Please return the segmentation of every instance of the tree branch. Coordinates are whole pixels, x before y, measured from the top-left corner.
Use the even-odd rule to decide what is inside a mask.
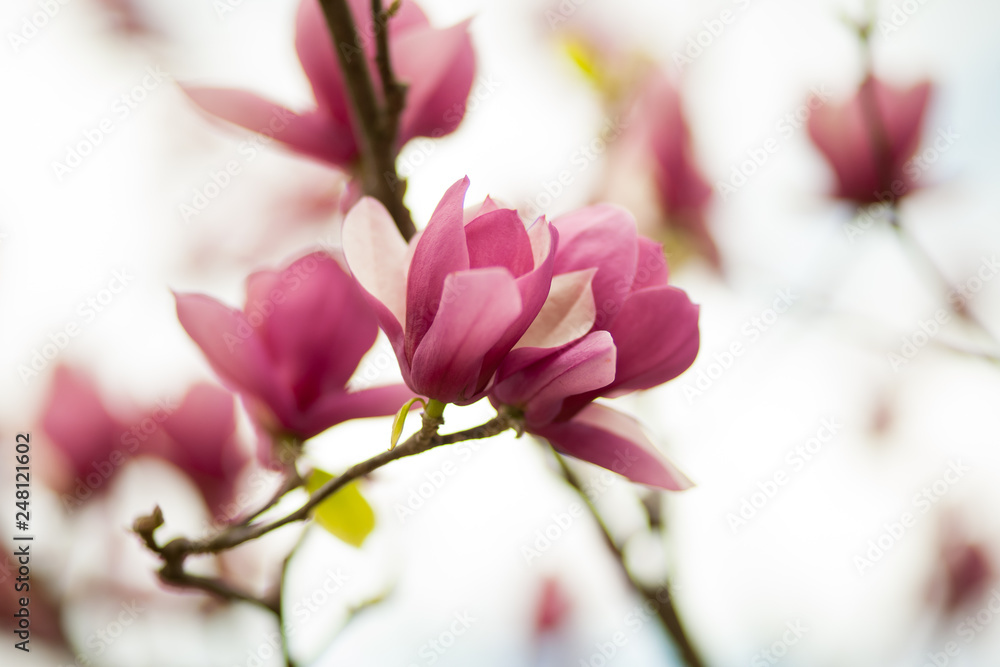
[[[385,91],[386,103],[385,108],[380,104],[369,72],[367,52],[362,48],[355,22],[346,0],[320,0],[349,95],[360,146],[364,192],[376,198],[386,207],[403,237],[408,241],[416,232],[411,214],[404,204],[405,182],[399,178],[395,165],[398,118],[405,102],[405,88],[398,83],[392,73],[388,50],[388,18],[391,12],[382,13],[380,0],[372,0],[373,12],[377,10],[375,30],[378,34],[376,58]]]
[[[624,554],[612,537],[609,529],[590,497],[584,490],[579,477],[570,469],[565,460],[556,450],[552,449],[564,479],[579,495],[597,523],[604,537],[605,542],[627,579],[641,596],[654,606],[660,621],[671,637],[683,660],[690,667],[705,667],[705,663],[691,641],[684,628],[673,602],[672,595],[649,588],[636,579],[626,567]]]

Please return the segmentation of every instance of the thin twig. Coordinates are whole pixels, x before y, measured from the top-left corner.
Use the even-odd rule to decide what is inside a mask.
[[[388,70],[390,75],[382,74],[384,86],[387,81],[393,95],[387,96],[385,108],[380,104],[369,72],[367,52],[362,48],[355,22],[346,0],[320,0],[349,94],[361,151],[363,183],[365,193],[376,198],[386,207],[403,237],[408,241],[416,232],[411,214],[404,204],[405,182],[399,178],[395,165],[398,116],[405,100],[405,88],[400,88],[391,72],[388,50],[388,25],[374,25],[379,32],[377,49],[384,54],[375,59],[384,61],[378,68]],[[381,3],[373,2],[373,9],[377,4],[381,15]]]
[[[634,577],[625,564],[624,554],[612,537],[609,528],[597,509],[589,495],[585,492],[581,480],[570,468],[563,457],[553,449],[553,453],[559,465],[563,477],[582,499],[600,528],[606,544],[609,550],[615,558],[625,576],[641,596],[654,605],[660,621],[671,637],[684,662],[690,667],[705,667],[705,663],[687,634],[674,605],[672,595],[661,595],[643,584]]]

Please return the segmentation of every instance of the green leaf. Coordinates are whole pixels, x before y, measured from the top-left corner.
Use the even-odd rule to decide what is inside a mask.
[[[375,528],[375,513],[362,494],[356,480],[343,487],[319,505],[314,511],[314,518],[318,524],[339,539],[355,547],[361,547],[367,537]],[[314,470],[307,481],[306,488],[312,494],[334,477],[323,470]]]
[[[421,398],[417,397],[412,399],[402,406],[395,416],[392,428],[391,437],[390,450],[394,449],[397,444],[402,432],[408,412],[416,402],[420,402],[422,406],[426,407],[427,403]]]

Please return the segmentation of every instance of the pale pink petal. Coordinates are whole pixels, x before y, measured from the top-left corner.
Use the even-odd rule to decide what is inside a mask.
[[[355,278],[374,301],[382,305],[378,320],[394,345],[402,344],[402,326],[406,321],[406,273],[408,248],[384,206],[374,198],[364,197],[348,214],[343,223],[342,232],[342,242],[345,256]]]
[[[518,342],[516,347],[556,348],[589,333],[594,324],[596,312],[591,284],[597,269],[592,268],[560,274],[553,277],[546,301],[526,332]]]
[[[633,292],[646,287],[663,286],[668,285],[669,271],[662,244],[640,236],[639,241],[639,251],[636,274],[632,287]]]

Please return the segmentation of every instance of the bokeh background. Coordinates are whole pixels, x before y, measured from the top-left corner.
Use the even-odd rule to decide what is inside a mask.
[[[715,187],[771,137],[779,146],[737,192],[713,197],[708,225],[720,251],[722,270],[678,250],[671,278],[701,304],[702,351],[690,371],[662,388],[616,401],[639,418],[698,487],[662,498],[666,538],[643,539],[637,490],[622,479],[581,467],[602,488],[598,500],[634,567],[655,581],[665,576],[692,637],[713,665],[775,665],[760,652],[771,648],[785,665],[941,665],[993,665],[1000,650],[999,592],[1000,508],[1000,375],[994,338],[954,316],[913,358],[895,368],[889,357],[948,301],[939,279],[882,223],[854,236],[845,233],[858,211],[829,197],[834,177],[802,125],[786,133],[781,123],[819,89],[835,104],[852,94],[865,71],[853,23],[871,11],[869,3],[816,0],[502,2],[425,0],[421,4],[439,26],[472,17],[478,76],[460,131],[439,141],[413,141],[400,156],[399,171],[409,178],[407,201],[421,225],[449,184],[468,174],[471,202],[488,194],[522,210],[557,215],[593,201],[617,176],[612,147],[593,138],[612,122],[592,82],[569,55],[582,35],[655,60],[680,85],[700,168]],[[14,433],[33,433],[33,575],[57,597],[68,650],[33,639],[30,656],[14,650],[8,632],[0,650],[5,665],[223,666],[280,664],[264,640],[274,622],[265,612],[162,589],[153,575],[156,563],[127,528],[159,502],[174,534],[196,534],[208,518],[189,481],[166,464],[140,457],[122,467],[99,496],[70,512],[46,486],[66,475],[39,424],[58,364],[92,373],[110,405],[153,404],[213,375],[177,321],[170,290],[203,292],[240,305],[246,274],[339,239],[338,202],[344,177],[202,116],[181,92],[177,82],[248,88],[295,107],[311,99],[292,46],[294,0],[67,0],[23,43],[11,39],[45,2],[6,0],[0,10],[0,137],[0,425],[2,489],[11,489]],[[285,604],[308,602],[292,647],[303,665],[601,665],[601,647],[620,631],[628,638],[608,665],[676,664],[670,644],[655,622],[635,616],[637,603],[589,517],[580,517],[535,559],[522,549],[576,501],[539,444],[509,434],[481,443],[436,451],[381,469],[366,486],[380,524],[360,550],[311,528],[291,565]],[[1000,200],[996,197],[1000,144],[1000,4],[987,0],[877,2],[876,15],[897,29],[872,33],[878,75],[902,86],[929,77],[935,86],[924,127],[925,148],[943,131],[958,138],[927,161],[922,190],[905,198],[899,217],[953,285],[967,284],[1000,248]],[[385,447],[388,419],[338,425],[309,444],[309,459],[329,469],[350,464]],[[248,582],[268,583],[302,531],[290,527],[233,555],[225,566]],[[986,279],[967,306],[988,329],[1000,330],[1000,286]],[[82,329],[36,376],[17,370],[70,321]],[[107,117],[112,128],[79,166],[61,175],[53,165]],[[181,212],[230,159],[242,170],[194,217]],[[540,634],[536,620],[540,597],[553,580],[565,604],[558,624]],[[674,57],[725,10],[733,18],[686,67]],[[90,317],[82,305],[105,289],[117,271],[132,276],[123,290]],[[486,406],[448,412],[448,428],[471,426],[490,416]],[[797,452],[827,424],[836,432],[807,459]],[[114,641],[95,640],[121,617],[123,604],[136,611]],[[411,514],[400,511],[425,482],[443,478]],[[755,325],[784,293],[793,304],[771,324]],[[473,619],[452,644],[445,637],[456,618]],[[9,550],[14,508],[9,500],[1,533]],[[655,235],[653,217],[635,200],[636,217]],[[915,516],[913,526],[892,534],[904,511]],[[962,619],[979,614],[980,629],[968,635]],[[728,363],[724,354],[736,342],[746,351]],[[890,545],[872,559],[870,542]],[[746,501],[759,505],[735,521]],[[129,92],[148,81],[141,101]]]

